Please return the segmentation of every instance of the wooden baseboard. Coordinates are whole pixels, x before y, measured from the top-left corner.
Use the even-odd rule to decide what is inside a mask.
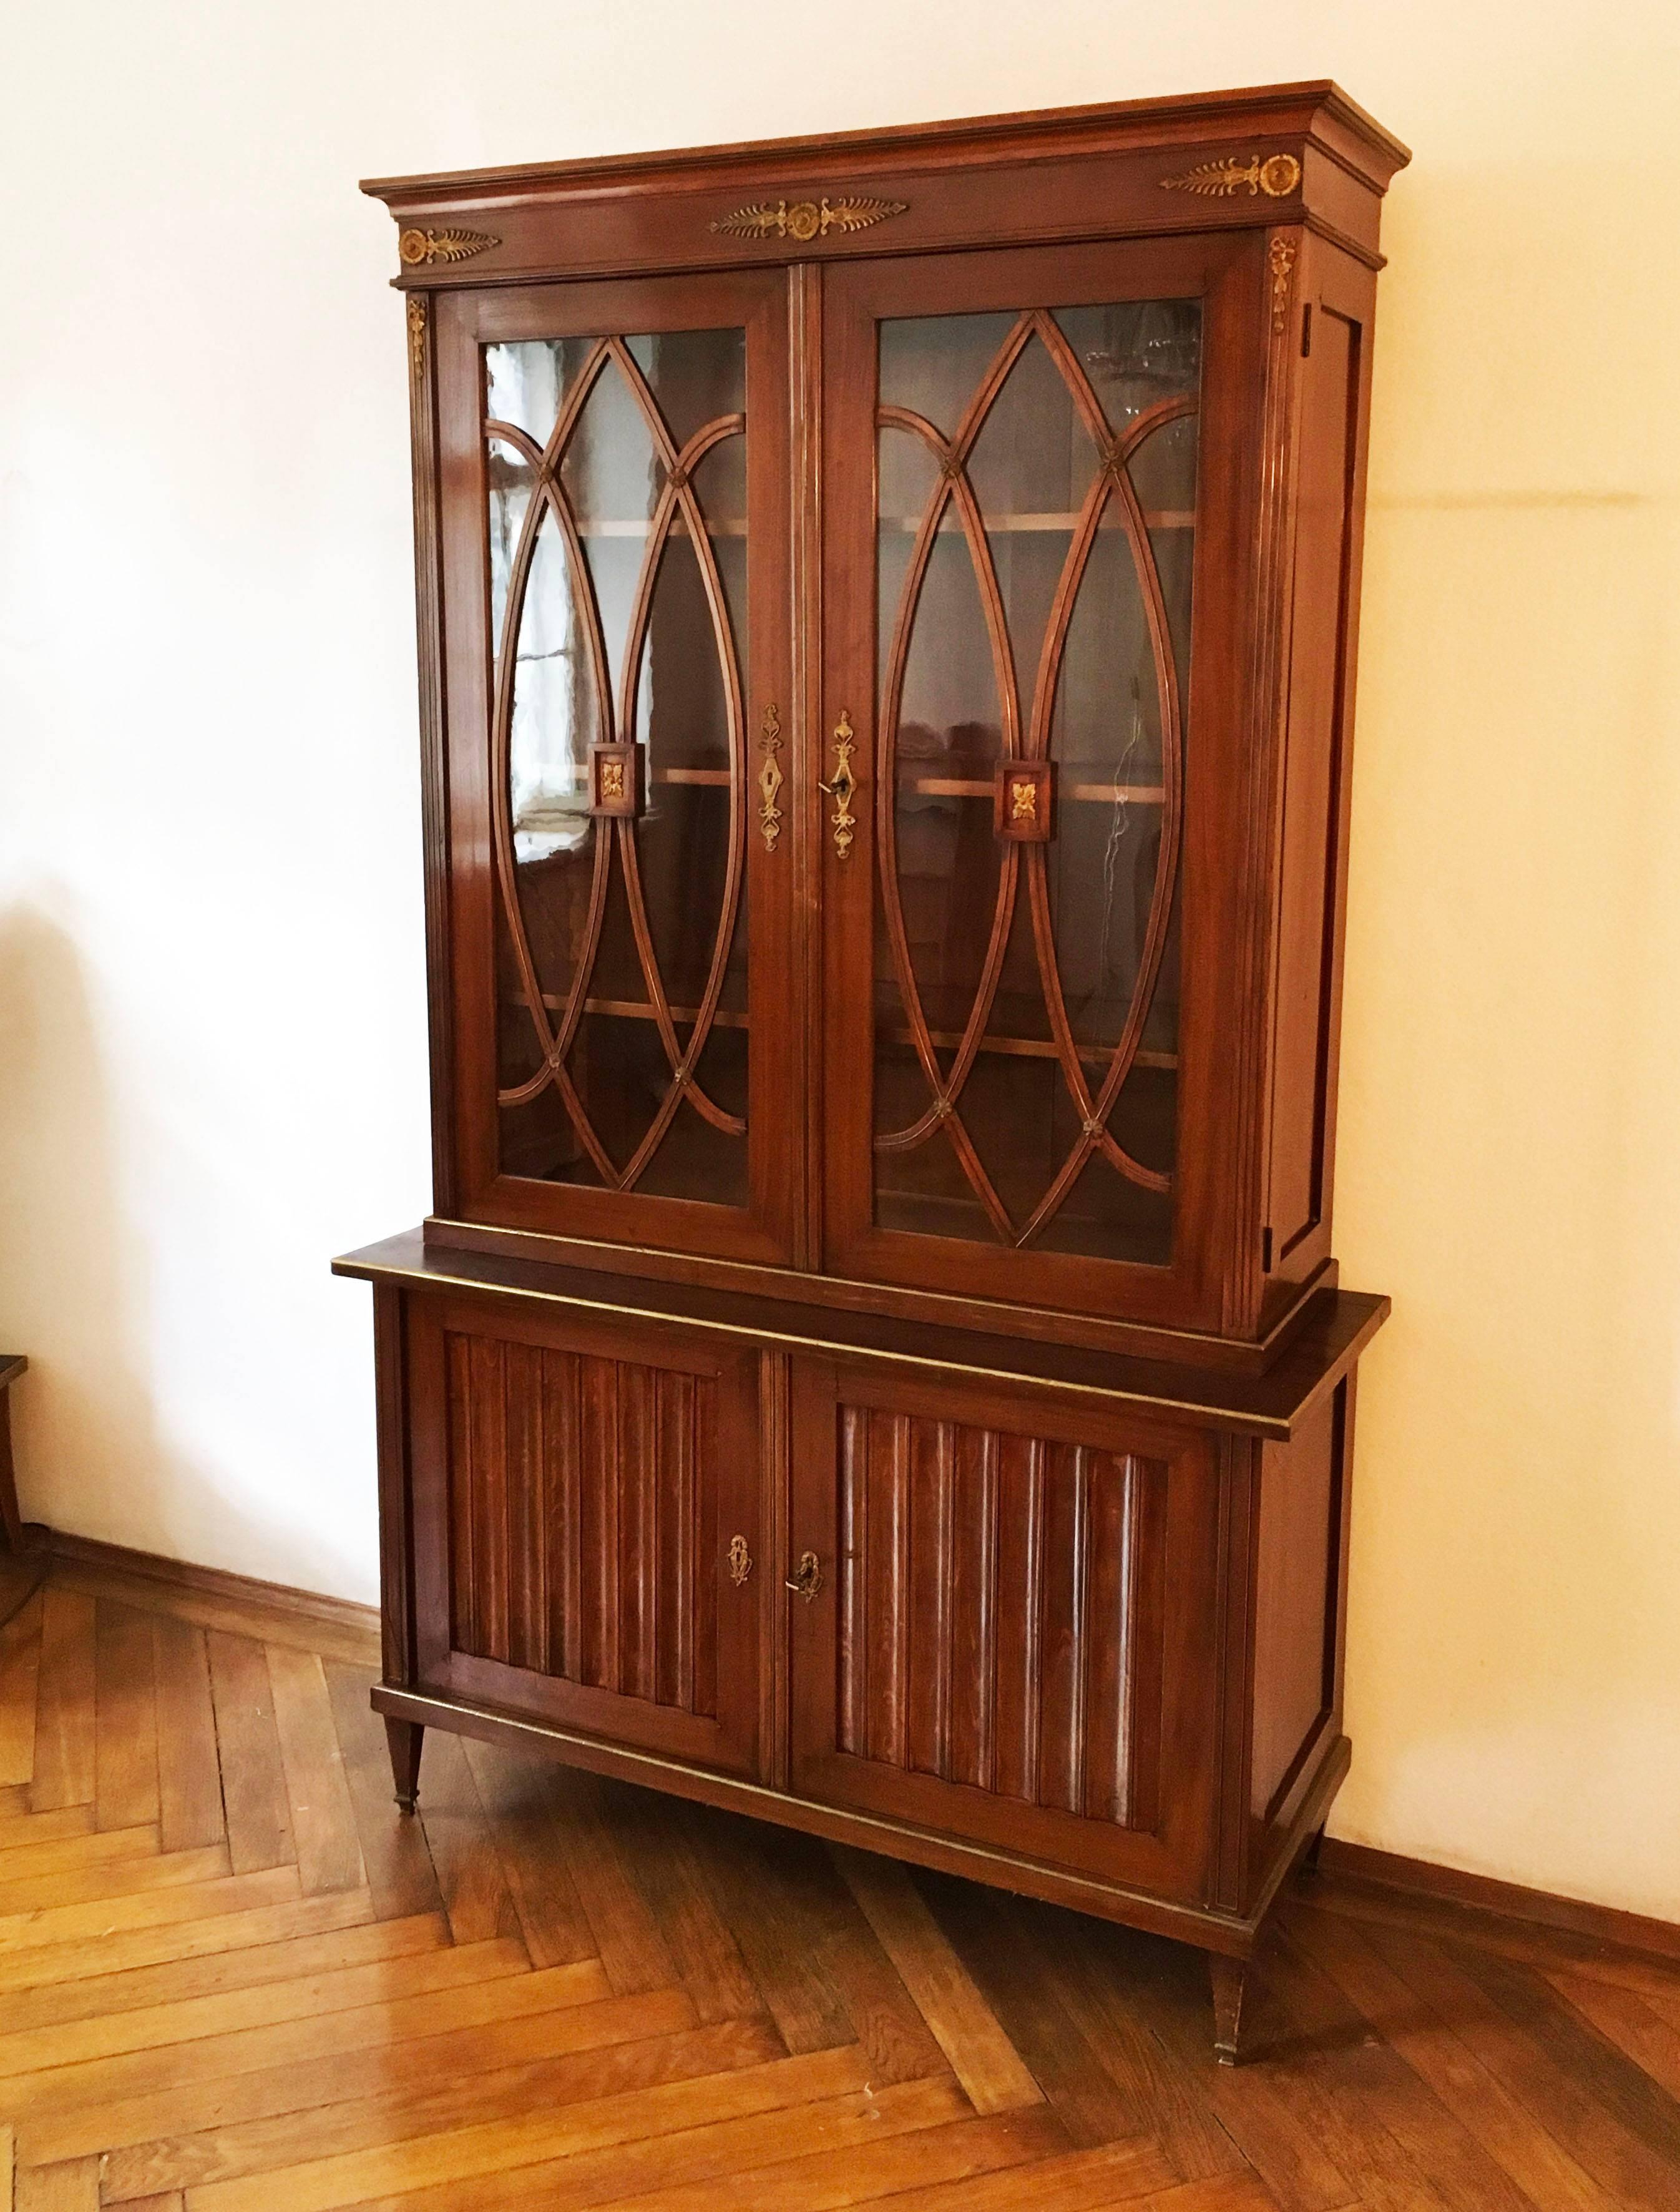
[[[39,1524],[25,1524],[23,1548],[14,1551],[6,1546],[3,1536],[0,1534],[0,1627],[3,1627],[24,1607],[45,1578],[52,1563],[47,1541],[49,1532]]]
[[[149,1591],[156,1602],[167,1595],[172,1608],[210,1625],[288,1643],[376,1667],[380,1663],[380,1616],[377,1607],[55,1530],[46,1540],[55,1566],[55,1577],[96,1586],[143,1607]]]
[[[1576,1899],[1326,1837],[1319,1862],[1324,1873],[1437,1903],[1453,1905],[1578,1935],[1595,1941],[1680,1960],[1680,1923]]]

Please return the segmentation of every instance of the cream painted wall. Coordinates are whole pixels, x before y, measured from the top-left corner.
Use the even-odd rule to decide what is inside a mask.
[[[1392,1291],[1397,1316],[1365,1370],[1349,1671],[1356,1764],[1335,1824],[1348,1837],[1642,1911],[1680,1917],[1680,19],[1670,0],[1346,5],[855,1],[840,15],[743,0],[205,6],[59,3],[13,13],[0,65],[0,1336],[36,1363],[17,1396],[26,1506],[69,1528],[361,1598],[376,1586],[367,1294],[326,1276],[329,1254],[417,1219],[428,1195],[403,358],[389,219],[355,192],[356,177],[1333,75],[1416,149],[1388,204],[1368,550],[1337,1235],[1347,1281]]]

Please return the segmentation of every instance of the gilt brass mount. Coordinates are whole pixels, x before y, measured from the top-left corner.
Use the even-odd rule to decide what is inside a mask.
[[[1301,162],[1291,154],[1275,154],[1265,159],[1252,155],[1246,164],[1234,157],[1202,162],[1177,175],[1161,180],[1161,190],[1183,191],[1201,197],[1232,197],[1246,187],[1250,197],[1285,198],[1295,191],[1301,179]]]
[[[846,709],[843,708],[834,731],[835,767],[833,781],[820,783],[819,787],[836,801],[831,824],[836,855],[843,862],[849,855],[854,839],[856,818],[850,809],[858,785],[851,763],[856,748],[856,735]]]
[[[760,825],[766,850],[775,851],[784,817],[777,801],[784,780],[776,758],[782,748],[781,726],[777,705],[773,702],[767,706],[761,724],[760,748],[763,759],[757,781],[761,797]]]
[[[501,244],[498,237],[464,228],[427,229],[410,228],[400,232],[398,241],[399,259],[404,266],[427,265],[439,262],[450,264],[467,259]]]
[[[795,1576],[786,1581],[785,1587],[793,1591],[809,1603],[814,1600],[823,1586],[824,1578],[818,1555],[808,1550],[802,1553]]]
[[[833,228],[845,233],[860,230],[907,210],[907,204],[876,197],[852,196],[831,199],[825,196],[816,201],[804,200],[790,203],[785,199],[746,205],[710,223],[712,232],[756,237],[790,237],[801,244],[825,235]]]

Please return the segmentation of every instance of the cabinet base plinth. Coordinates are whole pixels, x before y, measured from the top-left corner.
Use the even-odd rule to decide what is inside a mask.
[[[520,1716],[381,1682],[372,1688],[372,1704],[385,1718],[395,1753],[397,1729],[409,1728],[416,1772],[421,1740],[428,1725],[536,1755],[1053,1904],[1207,1950],[1216,1996],[1216,2053],[1222,2063],[1235,2063],[1243,1984],[1257,1938],[1305,1834],[1319,1826],[1350,1765],[1350,1743],[1341,1736],[1328,1747],[1303,1802],[1293,1846],[1282,1852],[1252,1912],[1243,1917],[1119,1887],[1077,1872],[1001,1852],[995,1848],[810,1799],[565,1731]],[[1221,1988],[1235,1992],[1228,2034]]]

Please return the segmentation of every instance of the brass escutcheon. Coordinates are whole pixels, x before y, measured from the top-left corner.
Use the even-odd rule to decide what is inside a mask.
[[[807,1550],[802,1553],[795,1577],[786,1581],[785,1586],[809,1602],[813,1601],[823,1586],[823,1577],[820,1560],[814,1552]]]

